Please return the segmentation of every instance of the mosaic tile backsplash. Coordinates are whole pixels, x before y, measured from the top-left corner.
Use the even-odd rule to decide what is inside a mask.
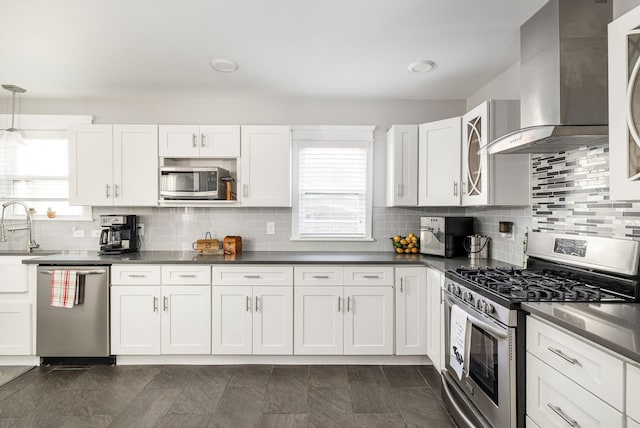
[[[640,202],[610,201],[609,190],[609,156],[608,143],[587,149],[582,148],[551,155],[536,155],[532,161],[532,210],[533,218],[532,227],[534,231],[551,231],[571,234],[640,239]]]

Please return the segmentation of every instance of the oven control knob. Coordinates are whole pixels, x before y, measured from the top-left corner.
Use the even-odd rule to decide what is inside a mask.
[[[495,309],[493,305],[491,304],[487,304],[484,310],[485,313],[487,314],[491,314],[495,312]]]
[[[463,294],[463,300],[467,302],[472,303],[473,299],[473,295],[470,292],[466,291]]]
[[[486,306],[486,302],[483,300],[481,299],[476,302],[476,308],[481,311],[484,312]]]
[[[448,291],[455,295],[456,296],[460,296],[461,292],[460,288],[458,285],[451,283],[447,286]]]

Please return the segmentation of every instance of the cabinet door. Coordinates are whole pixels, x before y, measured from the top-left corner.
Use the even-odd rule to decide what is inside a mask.
[[[212,286],[212,354],[252,354],[252,286]]]
[[[253,290],[253,301],[254,305],[253,320],[253,354],[269,355],[293,355],[293,287],[285,287],[255,286]]]
[[[415,125],[393,125],[387,133],[387,189],[386,206],[415,206],[417,203],[418,169],[418,127]]]
[[[343,355],[343,312],[345,308],[343,298],[343,286],[330,286],[295,287],[294,308],[294,353],[298,355]]]
[[[396,355],[425,355],[427,351],[427,269],[423,267],[414,267],[412,268],[396,268],[395,283],[396,323],[395,321],[396,349]]]
[[[461,117],[453,118],[419,125],[418,174],[418,206],[460,206],[461,188],[460,184],[461,172],[461,144],[462,138]]]
[[[462,117],[462,205],[486,205],[489,203],[488,192],[488,176],[489,172],[488,167],[488,156],[486,150],[479,153],[479,149],[487,144],[488,138],[489,103],[485,102],[471,110]]]
[[[112,286],[110,291],[111,297],[111,353],[115,355],[160,355],[161,328],[160,311],[160,286],[148,286]]]
[[[0,355],[31,355],[31,304],[22,302],[24,303],[4,303],[0,304]]]
[[[176,285],[174,286],[162,286],[162,333],[161,348],[162,354],[211,354],[211,286],[198,286]]]
[[[240,125],[211,125],[209,126],[200,126],[200,157],[227,158],[236,158],[240,157]]]
[[[160,157],[198,157],[200,150],[200,139],[199,126],[195,125],[159,125],[158,131],[159,137],[158,152]]]
[[[256,206],[261,207],[280,206],[287,207],[291,206],[291,145],[290,126],[241,126],[241,152],[239,190],[242,206]]]
[[[640,26],[640,8],[635,8],[609,24],[608,51],[609,71],[608,75],[609,101],[609,138],[610,160],[610,183],[611,199],[616,200],[640,200],[640,83],[640,50],[638,46],[640,35],[637,30]]]
[[[114,204],[118,206],[158,206],[158,129],[156,125],[114,125],[113,130],[114,176]]]
[[[393,287],[344,287],[344,295],[346,306],[344,325],[344,355],[391,355],[393,351]]]
[[[426,282],[427,286],[427,353],[438,373],[441,369],[444,361],[444,335],[442,330],[444,327],[443,316],[444,318],[444,311],[442,299],[443,274],[433,269],[426,269],[427,278]]]
[[[69,128],[69,200],[71,205],[111,206],[113,202],[113,152],[112,135],[113,129],[112,125],[74,125]]]

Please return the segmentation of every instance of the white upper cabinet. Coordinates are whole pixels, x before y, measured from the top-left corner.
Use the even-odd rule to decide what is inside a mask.
[[[213,158],[236,158],[240,156],[240,125],[159,125],[159,156],[174,158],[196,158],[200,157]]]
[[[387,175],[386,206],[415,206],[417,203],[418,185],[418,127],[415,125],[394,125],[387,131]]]
[[[157,125],[97,125],[90,124],[69,126],[69,197],[71,205],[118,206],[156,206],[158,202],[158,149],[157,144],[158,138]]]
[[[461,117],[457,117],[419,125],[418,172],[418,206],[459,206],[461,199],[461,188],[460,184],[461,170]]]
[[[609,99],[609,139],[610,161],[610,191],[612,200],[640,200],[640,83],[640,7],[631,10],[608,25],[608,45],[609,67],[608,77]]]
[[[243,206],[268,207],[291,207],[291,131],[289,126],[241,126],[241,153],[238,186],[239,198]]]
[[[507,133],[519,127],[519,101],[509,100],[490,100],[483,103],[466,113],[462,118],[462,206],[500,205],[528,205],[530,200],[530,156],[525,154],[521,155],[493,155],[489,156],[486,150],[480,150],[492,140]]]

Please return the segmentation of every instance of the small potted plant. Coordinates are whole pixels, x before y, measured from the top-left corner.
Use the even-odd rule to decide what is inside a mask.
[[[47,217],[50,218],[55,218],[56,216],[56,211],[54,210],[50,207],[48,207],[47,210]]]

